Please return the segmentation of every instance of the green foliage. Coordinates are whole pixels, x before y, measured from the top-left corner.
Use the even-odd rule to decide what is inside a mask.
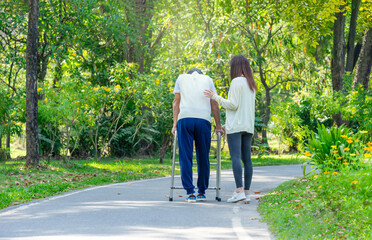
[[[276,103],[273,112],[275,113],[272,118],[272,124],[270,127],[272,133],[279,137],[289,149],[287,150],[297,150],[298,147],[303,148],[303,144],[306,139],[310,136],[310,132],[314,129],[314,125],[315,119],[311,117],[311,103],[302,97],[295,94],[294,98],[289,98],[280,102]]]
[[[372,202],[372,171],[371,162],[360,165],[358,170],[335,172],[326,172],[297,179],[284,183],[260,199],[259,211],[263,216],[263,220],[270,224],[270,228],[278,239],[370,239],[372,236],[372,221],[370,217],[372,214],[372,210],[371,206]]]
[[[363,0],[361,1],[360,12],[360,16],[358,20],[357,29],[357,30],[359,33],[359,38],[361,39],[366,30],[372,27],[372,1],[368,0]]]
[[[338,170],[344,167],[357,169],[363,160],[370,157],[371,148],[367,148],[368,144],[367,142],[368,138],[367,131],[360,131],[354,135],[350,129],[343,126],[339,127],[326,128],[324,125],[318,125],[317,133],[313,132],[306,145],[305,156],[311,157],[310,164],[315,166],[322,171]]]
[[[351,89],[353,74],[345,75],[345,93],[332,93],[329,64],[332,46],[332,26],[334,15],[345,1],[334,0],[320,1],[268,1],[211,1],[207,0],[180,2],[167,0],[151,1],[144,4],[140,1],[91,0],[87,1],[40,1],[39,71],[38,76],[39,94],[39,124],[40,150],[44,156],[55,157],[123,156],[165,154],[171,144],[172,105],[172,89],[177,76],[192,67],[198,67],[213,78],[220,95],[226,97],[230,83],[229,62],[233,55],[242,54],[248,57],[252,65],[254,77],[259,89],[256,95],[256,129],[258,136],[267,129],[281,138],[290,150],[302,149],[310,132],[316,128],[315,122],[324,123],[328,128],[332,123],[332,114],[340,112],[353,131],[372,128],[371,95],[368,89]],[[28,5],[21,0],[0,2],[0,127],[1,135],[10,133],[12,138],[17,135],[25,134],[25,64]],[[357,43],[370,24],[370,1],[362,1],[357,26]],[[345,22],[349,21],[351,1],[347,1]],[[267,146],[256,143],[262,153],[267,152]],[[271,103],[267,101],[267,91],[270,91]],[[222,110],[222,123],[225,114]]]
[[[316,1],[310,0],[300,1],[290,0],[286,1],[285,16],[287,20],[292,21],[296,31],[300,32],[300,34],[309,45],[310,47],[315,48],[319,43],[319,39],[325,36],[332,34],[332,23],[336,20],[335,13],[341,11],[341,6],[347,3],[349,1],[341,0],[330,0]],[[352,8],[348,5],[344,11],[348,11]]]
[[[44,132],[49,132],[48,137],[41,140],[49,144],[56,143],[59,139],[66,155],[69,150],[71,155],[75,149],[84,155],[89,155],[96,150],[96,156],[101,155],[110,145],[111,156],[130,156],[134,154],[145,154],[151,146],[151,152],[160,147],[165,136],[170,135],[171,117],[171,106],[172,98],[167,81],[161,80],[161,75],[156,76],[152,74],[146,75],[136,73],[136,65],[132,64],[117,64],[107,73],[109,84],[105,86],[95,85],[88,81],[89,74],[76,71],[67,78],[62,78],[55,87],[52,82],[45,82],[43,88],[39,87],[39,92],[44,98],[43,103],[40,107],[40,122]],[[55,146],[56,152],[59,147]]]
[[[358,131],[358,129],[372,129],[372,90],[364,90],[360,85],[358,88],[350,92],[344,99],[344,106],[342,109],[342,114],[346,120],[350,121],[349,125],[354,131]]]

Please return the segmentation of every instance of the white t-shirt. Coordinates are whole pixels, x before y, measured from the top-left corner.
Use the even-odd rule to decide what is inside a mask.
[[[225,99],[217,95],[218,94],[213,95],[212,99],[218,102],[219,105],[226,109],[226,133],[229,134],[240,132],[254,133],[255,111],[255,92],[250,89],[248,85],[247,79],[244,77],[237,77],[232,80],[230,88],[228,94],[228,99]]]
[[[180,90],[179,77],[176,81],[174,89],[173,94],[180,93]],[[214,90],[212,91],[217,92],[212,79],[209,80],[211,80],[210,83],[210,88],[207,90]],[[192,74],[197,73],[195,74],[199,74],[197,72],[193,72]]]
[[[208,90],[211,89],[216,92],[215,85],[214,87],[213,80],[208,76],[194,72],[191,74],[183,74],[179,76],[176,82],[173,94],[180,93],[181,97],[180,108],[180,112],[178,116],[178,120],[185,118],[195,118],[204,119],[210,122],[211,118],[211,112],[210,99],[203,95],[204,90]]]

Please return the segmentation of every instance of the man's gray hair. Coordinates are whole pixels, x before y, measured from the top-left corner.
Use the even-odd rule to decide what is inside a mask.
[[[187,73],[187,74],[191,74],[196,71],[198,74],[203,74],[201,70],[197,68],[194,68],[190,69]]]

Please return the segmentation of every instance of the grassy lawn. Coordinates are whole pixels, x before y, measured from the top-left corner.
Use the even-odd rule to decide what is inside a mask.
[[[25,161],[11,161],[0,164],[0,209],[19,204],[73,190],[99,185],[122,182],[166,176],[171,175],[171,159],[166,159],[164,163],[159,165],[159,159],[124,159],[122,160],[104,159],[99,162],[92,160],[72,160],[67,163],[60,161],[52,161],[49,165],[42,161],[42,165],[37,169],[24,167]],[[261,158],[253,157],[253,162],[254,166],[289,164],[299,163],[303,162],[303,158],[299,158],[292,155],[271,156]],[[221,161],[222,169],[227,169],[231,168],[231,161],[225,158]],[[176,164],[176,173],[179,174],[179,166]],[[215,170],[215,166],[211,166],[211,170]]]
[[[359,170],[324,173],[320,173],[286,182],[281,185],[276,189],[262,198],[259,207],[259,212],[263,215],[263,219],[270,225],[272,231],[278,239],[372,239],[372,170],[371,163],[365,163]]]

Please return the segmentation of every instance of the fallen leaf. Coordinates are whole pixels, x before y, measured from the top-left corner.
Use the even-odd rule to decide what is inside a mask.
[[[262,192],[254,192],[254,194],[260,194]]]
[[[251,220],[256,220],[256,218],[251,218]]]
[[[251,204],[249,203],[251,202],[248,201],[244,202],[244,204]]]
[[[182,195],[177,196],[180,197],[182,197]]]
[[[121,193],[117,193],[117,195],[121,195]]]
[[[169,198],[169,195],[165,195],[166,198]]]

